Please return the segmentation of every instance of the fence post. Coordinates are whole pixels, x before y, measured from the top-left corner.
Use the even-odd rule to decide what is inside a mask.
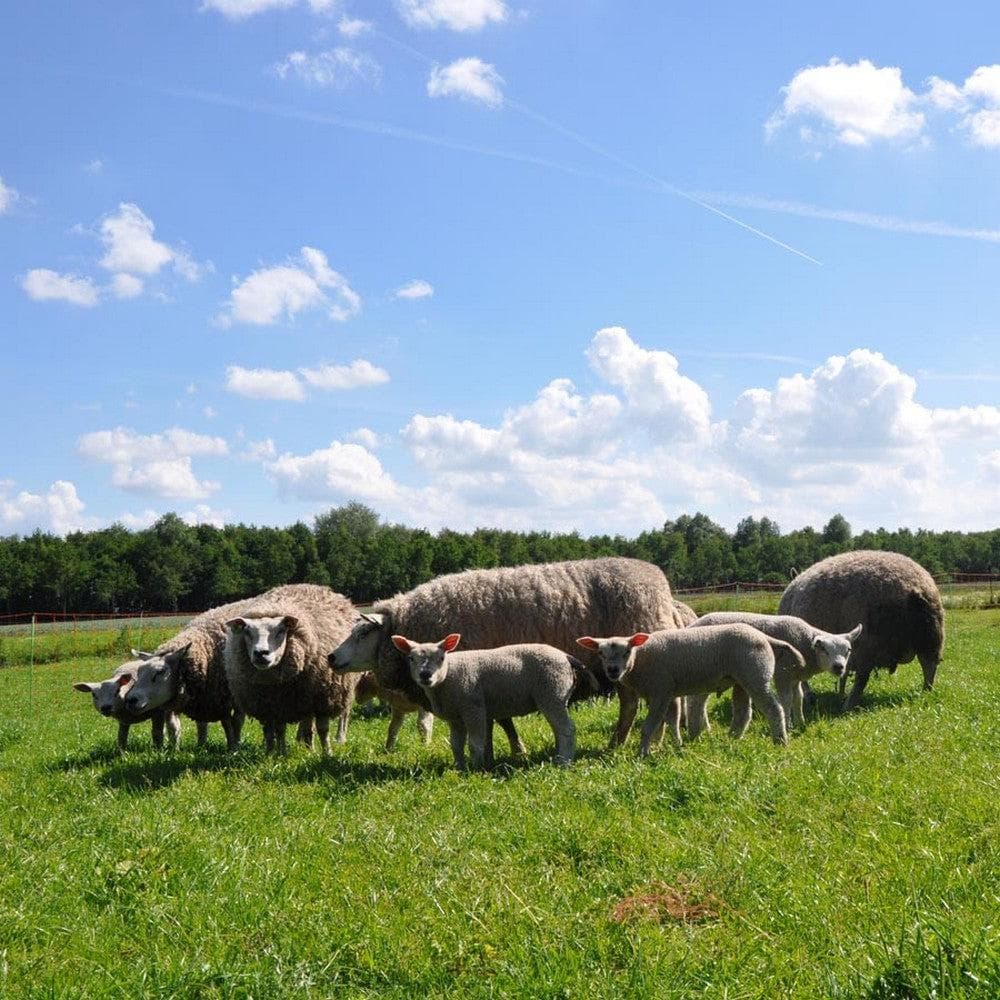
[[[29,679],[29,718],[33,711],[33,685],[34,663],[35,631],[36,614],[32,613],[31,623],[30,644]]]

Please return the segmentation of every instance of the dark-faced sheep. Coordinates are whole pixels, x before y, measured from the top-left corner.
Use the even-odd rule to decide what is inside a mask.
[[[675,611],[669,584],[661,569],[650,563],[629,558],[614,557],[502,568],[473,570],[442,576],[375,605],[372,613],[357,625],[346,642],[332,651],[329,663],[334,670],[357,670],[372,665],[382,687],[403,693],[411,702],[430,708],[426,693],[412,680],[404,657],[392,644],[392,634],[426,637],[453,631],[461,633],[464,648],[473,650],[497,647],[514,643],[545,643],[568,654],[581,652],[574,642],[580,634],[614,635],[675,628]],[[581,653],[581,657],[608,694],[614,689],[600,671],[600,661],[595,652]],[[506,730],[516,754],[522,748],[510,720],[497,720]]]
[[[281,594],[268,593],[226,624],[229,630],[224,659],[226,677],[237,706],[263,724],[266,750],[284,750],[286,725],[313,718],[325,753],[329,753],[329,719],[336,715],[339,719],[337,742],[345,742],[349,717],[359,673],[336,675],[327,667],[327,654],[348,636],[358,614],[347,598],[325,587],[302,583],[281,588]]]
[[[797,616],[828,632],[847,632],[861,622],[863,629],[852,650],[847,670],[856,676],[845,707],[849,709],[857,705],[873,670],[884,668],[894,672],[897,665],[919,657],[926,691],[932,688],[944,641],[944,613],[937,587],[930,574],[911,558],[896,553],[860,550],[829,557],[798,574],[783,592],[779,607],[780,614]],[[839,686],[842,694],[846,683],[846,675]]]

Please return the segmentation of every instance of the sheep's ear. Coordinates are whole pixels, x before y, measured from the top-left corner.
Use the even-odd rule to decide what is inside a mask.
[[[184,646],[163,656],[164,661],[171,666],[181,663],[189,651],[192,644],[189,642]]]
[[[629,645],[631,649],[645,644],[650,637],[648,633],[639,632],[632,635],[629,640]]]
[[[241,617],[237,617],[228,621],[226,624],[227,629],[234,633],[240,632],[246,626],[246,620]]]
[[[73,684],[73,689],[81,692],[92,693],[100,685],[93,682],[77,682]]]
[[[447,653],[453,651],[459,643],[461,636],[459,633],[451,633],[438,643],[438,647]]]
[[[406,638],[400,635],[393,635],[391,638],[392,643],[397,649],[405,654],[410,654],[413,644]]]
[[[133,659],[145,661],[151,659],[154,653],[142,651],[138,649],[132,648],[130,652]]]
[[[369,623],[382,627],[384,624],[385,615],[374,613],[361,613],[360,615],[361,619]]]
[[[585,636],[576,639],[576,643],[582,647],[593,650],[599,649],[599,644],[597,640],[589,636]]]
[[[862,634],[864,624],[860,623],[852,630],[844,637],[852,643]]]
[[[120,675],[117,679],[117,687],[121,689],[135,680],[135,677],[128,673]]]
[[[285,615],[282,619],[282,623],[287,630],[290,631],[294,630],[298,625],[299,619],[292,615]]]

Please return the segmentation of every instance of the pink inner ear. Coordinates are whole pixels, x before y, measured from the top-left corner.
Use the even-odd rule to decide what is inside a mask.
[[[594,638],[587,636],[576,639],[576,643],[582,647],[590,649],[598,649],[598,644]]]
[[[651,637],[646,633],[636,633],[630,638],[629,643],[630,647],[637,647],[642,645]]]
[[[120,688],[131,682],[133,679],[130,675],[124,674],[118,678],[117,686]]]
[[[450,634],[442,641],[441,646],[444,651],[447,652],[454,650],[460,641],[461,636],[457,633]]]
[[[398,635],[392,635],[391,640],[395,647],[403,653],[408,654],[411,650],[411,643],[405,637]]]

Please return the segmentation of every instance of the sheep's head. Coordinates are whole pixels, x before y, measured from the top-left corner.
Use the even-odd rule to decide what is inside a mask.
[[[93,700],[94,708],[101,714],[107,717],[112,715],[117,707],[123,707],[125,693],[134,681],[135,677],[133,673],[125,672],[102,682],[77,682],[72,686],[75,690],[91,694]]]
[[[289,636],[293,633],[298,623],[298,619],[291,615],[251,618],[236,618],[227,622],[227,627],[233,636],[243,641],[248,661],[255,669],[263,671],[274,669],[281,663]]]
[[[165,654],[147,654],[136,671],[135,680],[125,698],[126,708],[132,713],[138,714],[154,710],[161,707],[173,698],[177,691],[178,677],[178,670],[191,645],[190,643],[179,649]]]
[[[819,634],[814,637],[812,644],[819,666],[839,679],[846,673],[853,644],[861,634],[863,627],[860,623],[852,631],[842,634]]]
[[[346,639],[328,655],[328,664],[331,670],[339,673],[359,670],[374,662],[385,630],[382,615],[362,613]]]
[[[460,640],[460,633],[451,633],[438,643],[414,643],[402,636],[394,634],[391,638],[394,646],[407,657],[407,664],[413,681],[425,689],[430,689],[444,681],[448,671],[447,653],[455,649]]]
[[[595,638],[587,636],[575,640],[581,647],[595,651],[599,654],[602,668],[610,681],[616,682],[622,679],[634,665],[635,650],[649,639],[649,634],[640,632],[628,637]]]

